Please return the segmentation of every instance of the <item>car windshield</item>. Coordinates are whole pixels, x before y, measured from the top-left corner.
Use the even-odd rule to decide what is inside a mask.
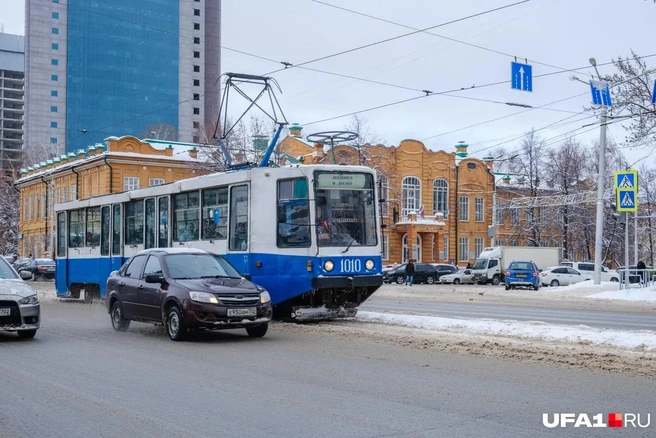
[[[190,279],[213,278],[241,278],[239,272],[226,260],[222,257],[209,254],[175,254],[164,257],[170,274],[173,279]]]
[[[465,269],[459,269],[454,273],[459,274],[463,274],[465,271]]]
[[[14,271],[7,262],[3,259],[1,260],[0,261],[0,279],[14,279],[18,278],[15,272]]]
[[[533,270],[533,267],[531,263],[527,262],[515,262],[510,265],[509,269],[518,270]]]
[[[485,269],[487,264],[487,260],[489,259],[482,258],[478,258],[480,259],[476,259],[474,264],[472,267],[472,269]]]

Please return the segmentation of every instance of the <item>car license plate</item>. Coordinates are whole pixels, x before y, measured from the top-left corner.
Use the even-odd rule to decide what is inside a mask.
[[[525,274],[517,274],[517,277],[520,278],[525,278],[528,276]]]
[[[10,316],[11,314],[11,309],[9,308],[0,308],[0,316]]]
[[[241,308],[239,309],[228,309],[227,312],[227,316],[256,316],[257,313],[256,308]]]

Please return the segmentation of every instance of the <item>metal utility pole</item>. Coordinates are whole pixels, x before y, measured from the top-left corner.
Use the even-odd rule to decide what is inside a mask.
[[[602,107],[601,114],[601,127],[600,136],[598,181],[597,182],[598,188],[597,192],[596,215],[595,248],[594,284],[598,286],[601,282],[601,266],[603,243],[604,207],[604,191],[605,169],[606,134],[607,128],[606,124],[607,116],[607,111],[606,107]],[[628,233],[627,235],[627,245],[628,243]]]
[[[626,215],[625,218],[625,270],[624,281],[625,289],[629,289],[629,230],[629,217],[628,213],[623,213]]]
[[[637,213],[634,213],[634,263],[637,267],[638,261],[639,254],[638,247],[638,217]]]

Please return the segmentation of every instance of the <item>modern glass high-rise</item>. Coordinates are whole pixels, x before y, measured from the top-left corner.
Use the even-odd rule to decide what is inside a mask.
[[[216,122],[220,95],[220,28],[221,0],[114,0],[108,1],[74,0],[26,0],[25,107],[25,147],[45,147],[55,155],[78,150],[102,141],[107,137],[124,135],[149,136],[148,127],[173,127],[181,142],[197,142],[203,127],[213,127]]]

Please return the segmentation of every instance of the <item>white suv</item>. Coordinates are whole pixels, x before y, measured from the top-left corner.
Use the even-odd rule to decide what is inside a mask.
[[[567,266],[579,271],[582,275],[587,276],[591,279],[595,278],[594,277],[594,266],[595,266],[593,262],[563,262],[561,266]],[[619,273],[611,271],[607,268],[601,265],[601,281],[619,282]]]

